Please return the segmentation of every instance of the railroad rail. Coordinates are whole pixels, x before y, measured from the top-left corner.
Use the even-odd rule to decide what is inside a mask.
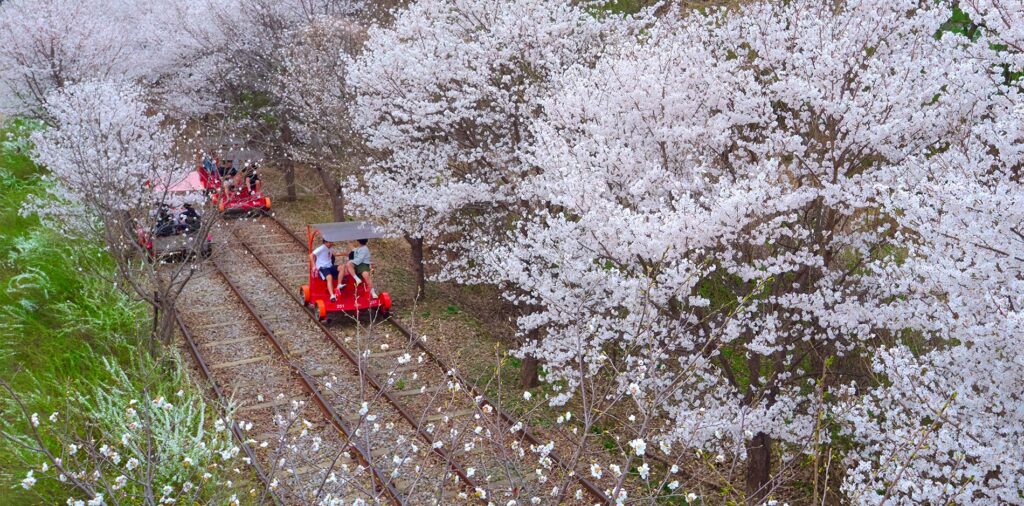
[[[247,311],[254,315],[270,315],[261,319],[265,328],[273,335],[275,325],[286,338],[278,339],[276,346],[295,368],[302,371],[310,389],[320,389],[324,407],[335,406],[333,419],[350,421],[346,434],[360,442],[363,461],[377,469],[374,474],[388,477],[408,504],[446,503],[455,502],[454,494],[463,493],[457,500],[464,502],[470,495],[461,485],[445,489],[450,477],[467,478],[474,472],[465,470],[452,461],[444,449],[434,445],[435,441],[429,431],[418,425],[411,426],[415,431],[411,432],[395,426],[414,418],[414,414],[407,411],[387,396],[378,379],[358,367],[358,360],[353,354],[338,356],[336,344],[325,340],[321,329],[310,323],[303,308],[295,303],[290,290],[267,284],[269,271],[264,273],[249,249],[236,238],[229,237],[220,255],[231,257],[231,268],[221,268],[222,273],[240,298],[251,300]],[[423,450],[412,443],[417,437],[427,442]],[[382,397],[387,403],[379,406],[374,402]],[[375,404],[374,412],[370,412],[369,404]]]
[[[190,353],[196,361],[203,376],[210,382],[219,401],[226,407],[225,385],[234,385],[226,380],[236,379],[243,374],[228,374],[233,370],[247,370],[242,368],[260,362],[270,362],[277,367],[276,376],[289,378],[291,384],[278,384],[294,392],[296,384],[308,394],[338,438],[333,441],[334,453],[326,449],[318,455],[313,452],[318,461],[299,468],[299,473],[322,472],[324,476],[319,485],[321,495],[328,483],[327,476],[341,472],[338,462],[351,450],[360,466],[355,475],[342,480],[345,498],[357,497],[372,503],[379,502],[377,494],[383,494],[385,501],[400,505],[408,503],[388,478],[366,458],[365,451],[352,437],[353,431],[324,398],[324,394],[314,385],[310,377],[290,360],[281,341],[254,308],[251,302],[215,261],[211,266],[215,278],[220,279],[238,304],[244,307],[250,319],[275,352],[275,356],[259,354],[260,349],[250,347],[250,353],[241,353],[250,356],[243,358],[234,353],[229,361],[213,362],[200,351],[203,345],[217,345],[217,341],[198,343],[194,333],[179,314],[177,318]],[[309,497],[302,497],[302,491],[295,491],[283,499],[276,491],[281,490],[278,477],[271,475],[258,463],[262,460],[275,468],[275,462],[269,456],[262,459],[252,449],[237,420],[232,422],[231,429],[261,481],[273,495],[275,503],[306,503]],[[271,394],[270,402],[244,405],[238,410],[263,411],[285,404]],[[256,424],[264,436],[276,437],[267,417],[263,417],[262,423]],[[361,469],[368,469],[373,477],[369,481],[358,475]],[[330,437],[331,431],[314,432],[316,438]],[[283,434],[274,444],[279,448],[288,434]],[[221,342],[239,342],[251,338],[227,339]],[[294,401],[299,397],[290,393],[284,401]],[[190,314],[202,316],[203,311]],[[263,384],[259,387],[266,388],[273,385]],[[285,481],[291,476],[281,476]],[[296,420],[292,423],[305,423]]]
[[[197,365],[202,376],[211,387],[219,404],[226,413],[229,406],[221,388],[214,380],[206,362],[195,343],[191,333],[181,319],[180,315],[175,315],[175,319],[191,354]],[[257,459],[251,447],[248,443],[237,420],[232,420],[230,430],[248,459],[249,464],[254,470],[258,479],[264,484],[264,490],[268,491],[275,506],[283,504],[281,499],[271,485],[271,481]]]
[[[514,470],[504,469],[507,479],[486,483],[475,480],[469,466],[456,463],[456,452],[437,447],[433,433],[422,427],[423,416],[418,421],[412,414],[417,403],[413,401],[429,391],[438,392],[444,390],[438,385],[427,388],[425,379],[418,396],[415,391],[395,392],[392,383],[394,374],[387,374],[387,388],[376,371],[387,367],[370,367],[376,358],[382,358],[399,353],[372,353],[366,348],[355,354],[343,343],[351,337],[338,338],[333,330],[323,323],[311,312],[303,311],[324,337],[353,365],[359,367],[371,387],[400,413],[405,420],[414,427],[422,439],[432,445],[436,454],[445,461],[464,484],[472,490],[483,493],[506,492],[517,498],[525,492],[536,492],[540,487],[529,482],[539,479],[532,473],[518,473]],[[397,330],[421,357],[420,370],[434,366],[440,373],[440,378],[435,374],[432,381],[452,381],[458,384],[458,388],[448,387],[451,392],[462,388],[471,399],[473,410],[449,410],[436,413],[446,421],[471,414],[478,421],[485,417],[492,418],[491,425],[496,428],[495,432],[512,432],[533,448],[540,448],[544,446],[530,431],[488,398],[476,385],[467,379],[456,369],[447,364],[420,341],[394,315],[384,321]],[[235,230],[231,230],[234,241],[298,304],[304,304],[294,289],[300,285],[282,279],[283,275],[270,265],[269,257],[294,256],[294,253],[261,253]],[[606,504],[613,503],[595,483],[580,475],[572,466],[566,465],[554,451],[548,451],[546,457],[554,467],[569,475],[593,499]],[[282,231],[289,240],[303,251],[301,263],[284,264],[277,268],[304,266],[301,271],[295,270],[296,274],[303,274],[309,269],[305,260],[306,242],[273,216],[254,221],[264,226],[261,237],[267,237],[266,223]],[[435,406],[420,404],[420,410],[427,413]],[[566,489],[559,494],[563,502],[570,500]],[[261,241],[261,246],[278,247],[284,243],[268,243]],[[496,448],[505,452],[518,450],[514,442],[511,448]]]

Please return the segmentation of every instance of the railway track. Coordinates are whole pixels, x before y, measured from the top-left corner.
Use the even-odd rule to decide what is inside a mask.
[[[218,250],[220,271],[237,295],[247,301],[248,312],[261,320],[266,332],[275,336],[280,353],[308,384],[307,390],[318,392],[319,402],[328,419],[334,420],[358,451],[360,459],[371,470],[378,484],[392,488],[388,495],[394,502],[402,504],[447,504],[466,501],[472,493],[458,481],[458,474],[466,472],[447,460],[444,450],[422,442],[422,433],[404,422],[410,415],[381,400],[381,390],[377,388],[373,378],[361,371],[349,357],[339,354],[337,348],[325,338],[320,328],[310,321],[301,305],[295,304],[288,290],[276,285],[271,277],[235,238],[229,238]]]
[[[278,504],[313,504],[333,498],[348,502],[407,504],[406,498],[396,490],[392,479],[374,466],[363,448],[350,436],[356,431],[331,408],[330,398],[340,394],[336,391],[327,394],[317,387],[307,373],[293,362],[287,352],[286,343],[257,312],[251,302],[216,263],[196,274],[181,300],[178,322],[187,346],[201,372],[209,381],[220,402],[232,405],[235,417],[231,429],[247,458]]]
[[[286,352],[313,373],[316,388],[356,381],[360,390],[360,409],[384,417],[407,445],[422,445],[443,468],[444,473],[432,468],[428,482],[435,500],[476,498],[501,504],[510,500],[565,504],[612,503],[606,494],[594,483],[579,474],[521,424],[498,407],[475,386],[437,356],[394,317],[381,322],[362,320],[327,326],[303,307],[297,288],[307,280],[306,242],[272,217],[234,223],[228,244],[233,267],[247,276],[239,284],[243,291],[275,292],[273,304],[268,303],[264,310],[293,327],[302,327],[300,348]],[[374,464],[372,446],[379,437],[364,432],[361,440]],[[462,483],[453,497],[447,485],[455,479]],[[423,462],[424,452],[407,455],[410,461]],[[323,365],[328,363],[333,374],[324,374]],[[425,466],[417,466],[417,473],[422,475]]]

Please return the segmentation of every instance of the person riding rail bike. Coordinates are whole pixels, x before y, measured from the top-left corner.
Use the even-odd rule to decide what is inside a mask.
[[[335,254],[333,250],[333,242],[323,240],[323,244],[318,247],[309,255],[316,271],[312,274],[319,274],[320,278],[326,280],[329,297],[332,302],[336,302],[336,289],[337,285],[335,281],[340,278],[340,274],[335,262]]]

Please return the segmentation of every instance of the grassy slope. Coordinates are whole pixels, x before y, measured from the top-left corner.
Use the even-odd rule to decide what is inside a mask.
[[[44,185],[39,171],[24,153],[17,153],[18,142],[10,142],[9,133],[17,137],[26,133],[9,124],[0,133],[0,162],[0,322],[0,376],[29,398],[31,408],[44,415],[60,408],[67,391],[81,391],[88,385],[102,384],[110,378],[99,357],[109,357],[128,367],[133,354],[131,342],[118,336],[134,335],[136,320],[145,317],[144,309],[133,303],[105,280],[80,276],[79,268],[88,263],[88,271],[112,271],[112,266],[96,245],[66,240],[46,228],[34,217],[22,217],[19,212],[28,195],[40,193]],[[31,504],[39,502],[39,496],[12,487],[23,477],[25,466],[11,446],[0,442],[0,504]],[[68,493],[51,480],[41,480],[35,491],[62,503]]]

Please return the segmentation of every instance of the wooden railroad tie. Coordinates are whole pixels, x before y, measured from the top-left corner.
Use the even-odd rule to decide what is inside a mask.
[[[294,475],[299,476],[309,474],[314,472],[325,471],[330,468],[335,459],[327,459],[325,460],[307,465],[294,469]],[[334,468],[335,470],[340,471],[341,469],[341,463],[347,459],[339,458],[338,463]]]
[[[273,357],[270,355],[264,355],[251,358],[230,362],[218,364],[210,366],[210,370],[217,370],[239,366],[266,361],[268,361]]]
[[[233,320],[234,321],[229,321],[217,323],[210,324],[198,325],[191,328],[195,331],[202,331],[217,328],[221,328],[234,326],[238,324],[238,322]]]
[[[302,262],[298,263],[294,263],[278,264],[277,267],[284,268],[303,267],[308,267],[308,262]]]
[[[367,356],[370,358],[383,358],[402,355],[406,353],[413,355],[413,352],[403,349],[398,350],[393,350],[371,353]]]
[[[474,414],[478,411],[474,408],[469,409],[461,410],[450,412],[437,413],[436,415],[431,415],[426,418],[427,421],[438,421],[443,420],[446,416],[450,419],[455,419]]]
[[[398,367],[393,370],[394,373],[402,373],[406,372],[415,371],[423,367],[428,364],[425,362],[421,364],[411,364],[403,366]]]
[[[432,387],[428,387],[422,390],[418,388],[399,391],[395,391],[392,395],[396,397],[405,397],[418,395],[425,394],[429,394],[439,392],[445,389],[444,387],[440,386],[436,386]]]
[[[236,338],[200,343],[199,346],[218,346],[236,344],[253,340],[260,339],[260,336],[251,336],[245,337]]]
[[[519,487],[526,483],[537,481],[537,477],[535,473],[527,473],[520,479],[518,479],[514,482],[506,478],[501,480],[489,482],[483,486],[484,489],[489,490],[512,488],[514,486]]]
[[[294,400],[302,400],[300,399],[293,399],[286,397],[275,399],[270,401],[246,405],[241,407],[236,411],[240,413],[259,410],[289,404]]]
[[[264,243],[254,244],[254,246],[261,247],[275,247],[289,245],[293,246],[297,244],[291,240],[287,242],[271,243]]]
[[[289,426],[287,432],[280,430],[276,432],[266,432],[255,435],[253,438],[259,441],[277,442],[289,436],[299,436],[305,427],[301,421],[297,420]],[[312,421],[313,427],[319,427],[323,424],[319,421]]]

